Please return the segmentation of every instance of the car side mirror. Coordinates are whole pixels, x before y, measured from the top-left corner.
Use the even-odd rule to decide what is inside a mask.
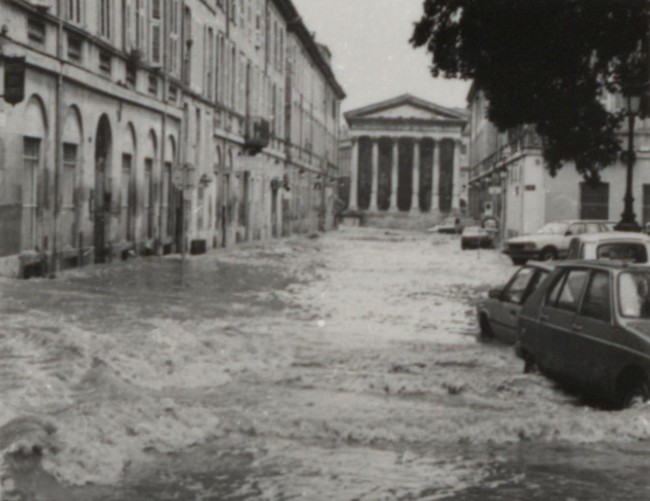
[[[493,289],[489,291],[489,298],[494,299],[500,300],[502,296],[502,290],[500,289]]]

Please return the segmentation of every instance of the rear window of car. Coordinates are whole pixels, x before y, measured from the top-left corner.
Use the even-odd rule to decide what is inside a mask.
[[[618,242],[614,243],[601,244],[597,248],[596,255],[597,259],[611,259],[635,262],[638,263],[646,263],[648,258],[645,244],[630,242]]]

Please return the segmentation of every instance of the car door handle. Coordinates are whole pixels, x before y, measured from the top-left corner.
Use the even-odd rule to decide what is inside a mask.
[[[540,320],[545,321],[547,321],[549,318],[549,316],[545,314],[541,314],[540,316]]]
[[[574,324],[572,329],[578,332],[582,332],[583,330],[583,326],[579,324]]]

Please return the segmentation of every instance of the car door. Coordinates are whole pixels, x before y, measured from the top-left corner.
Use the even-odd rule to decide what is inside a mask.
[[[567,339],[571,331],[585,284],[589,273],[588,269],[576,268],[567,268],[551,287],[543,305],[540,309],[538,341],[538,353],[536,357],[539,365],[550,372],[563,376],[567,374],[566,367],[567,361],[571,354],[567,353]]]
[[[492,331],[496,337],[508,342],[514,342],[516,339],[516,335],[518,324],[518,314],[525,299],[530,285],[535,276],[537,269],[531,266],[525,266],[518,270],[505,287],[502,292],[500,299],[491,304],[490,319]]]
[[[612,282],[609,271],[603,270],[593,270],[590,275],[581,305],[572,325],[571,332],[567,339],[567,352],[576,354],[570,358],[567,368],[571,379],[582,386],[594,390],[604,387],[611,362],[613,353],[612,340],[613,333],[612,314],[613,310],[612,297]]]

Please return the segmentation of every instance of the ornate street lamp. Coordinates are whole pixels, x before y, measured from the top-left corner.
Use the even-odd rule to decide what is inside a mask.
[[[624,94],[626,109],[628,120],[628,144],[627,151],[624,151],[621,157],[626,162],[627,166],[626,190],[624,198],[624,210],[619,221],[615,227],[616,231],[631,231],[636,232],[641,231],[641,226],[637,223],[633,208],[634,197],[632,193],[633,181],[633,168],[636,158],[634,150],[634,129],[635,117],[639,111],[641,99],[641,95],[634,90],[627,90]]]

